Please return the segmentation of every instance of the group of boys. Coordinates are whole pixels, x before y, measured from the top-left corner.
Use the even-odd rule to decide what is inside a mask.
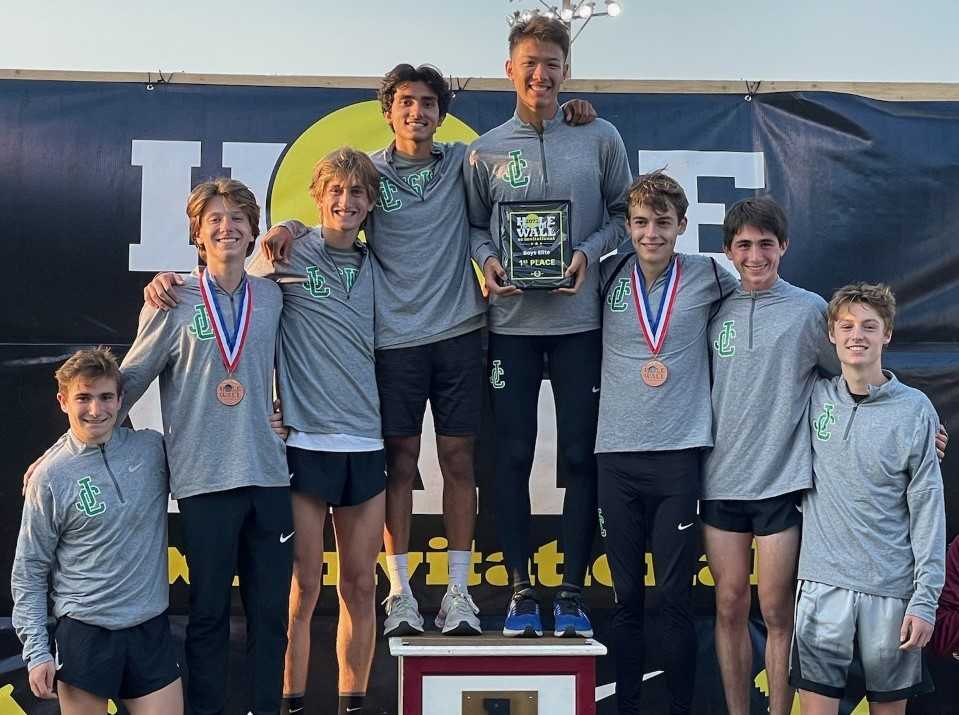
[[[322,220],[313,229],[291,220],[274,227],[246,268],[258,232],[259,208],[246,186],[225,178],[197,186],[188,202],[191,236],[205,265],[186,278],[163,273],[149,284],[136,339],[119,370],[107,351],[81,351],[58,371],[59,398],[71,430],[44,458],[30,482],[13,574],[14,616],[35,695],[51,697],[54,674],[64,713],[102,712],[107,697],[119,697],[136,713],[182,712],[178,669],[166,622],[165,492],[180,503],[191,584],[186,649],[189,706],[197,714],[224,712],[232,576],[237,573],[246,614],[252,713],[304,710],[312,615],[322,582],[324,518],[331,511],[339,559],[339,713],[361,713],[375,644],[375,560],[385,542],[389,580],[384,635],[408,635],[425,630],[407,575],[412,501],[426,401],[434,414],[449,554],[449,584],[434,625],[447,635],[479,634],[478,610],[467,589],[476,507],[474,453],[484,376],[481,329],[488,327],[488,377],[494,432],[496,524],[513,589],[502,633],[511,636],[542,636],[539,598],[530,575],[530,479],[544,361],[555,396],[559,455],[567,476],[561,542],[566,568],[551,609],[556,636],[592,636],[582,592],[598,514],[616,593],[612,637],[620,713],[639,713],[644,666],[645,552],[652,550],[664,636],[661,643],[673,714],[691,712],[696,651],[690,594],[702,523],[717,596],[716,643],[729,712],[747,713],[751,656],[747,632],[752,540],[756,539],[771,713],[789,712],[792,684],[800,689],[804,712],[836,712],[855,643],[863,661],[870,700],[897,708],[923,685],[919,649],[931,635],[944,555],[944,512],[935,443],[937,420],[929,400],[881,370],[881,353],[893,330],[894,300],[886,288],[859,284],[839,291],[831,303],[781,280],[777,269],[788,244],[785,215],[776,203],[762,196],[735,204],[724,222],[724,247],[742,282],[707,257],[674,253],[688,204],[682,187],[660,171],[631,180],[626,150],[617,131],[581,104],[561,108],[556,99],[567,70],[569,36],[563,24],[543,17],[513,26],[506,70],[516,89],[516,115],[467,146],[434,142],[453,95],[435,68],[399,65],[384,77],[379,100],[396,140],[372,157],[344,147],[316,164],[310,190]],[[500,203],[569,199],[573,251],[564,289],[525,292],[511,284],[500,258]],[[114,426],[159,375],[164,436]],[[46,578],[52,572],[56,628],[51,656],[46,631]],[[801,527],[804,531],[795,640],[792,607]],[[480,266],[490,295],[486,305],[471,267]],[[282,416],[271,402],[274,366]]]

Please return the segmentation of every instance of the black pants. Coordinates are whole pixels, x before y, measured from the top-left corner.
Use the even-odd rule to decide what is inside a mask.
[[[191,712],[197,715],[211,715],[225,712],[230,630],[230,608],[233,577],[238,574],[247,623],[246,648],[249,661],[250,708],[254,714],[277,713],[280,707],[285,652],[287,644],[288,603],[292,571],[292,519],[289,488],[252,486],[179,499],[190,576],[189,615],[186,637],[186,658],[188,669],[187,701]]]
[[[617,676],[617,699],[620,715],[640,714],[640,700],[645,664],[645,555],[648,541],[652,555],[658,618],[662,630],[655,638],[669,688],[672,714],[689,713],[693,696],[697,648],[691,606],[691,585],[700,552],[700,529],[696,510],[700,484],[700,450],[691,450],[598,454],[600,526],[605,542],[616,600],[611,629],[611,641]]]
[[[489,333],[490,387],[496,438],[496,519],[505,561],[513,583],[530,580],[528,562],[531,556],[529,484],[537,431],[537,403],[543,375],[544,357],[548,360],[549,374],[554,395],[557,424],[558,461],[563,467],[565,492],[561,548],[564,553],[564,581],[582,587],[596,527],[596,465],[594,453],[600,379],[601,351],[600,330],[556,336],[518,336]]]

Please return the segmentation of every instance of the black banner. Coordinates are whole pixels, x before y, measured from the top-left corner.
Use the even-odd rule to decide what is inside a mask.
[[[66,422],[56,403],[52,371],[77,347],[108,343],[122,353],[134,337],[143,284],[158,270],[190,270],[196,255],[188,240],[184,204],[191,187],[206,178],[230,175],[247,183],[264,205],[264,227],[290,216],[317,223],[307,187],[313,162],[343,143],[374,151],[392,138],[371,90],[320,88],[7,80],[0,82],[0,211],[6,227],[7,276],[0,286],[0,387],[8,398],[3,418],[4,478],[0,483],[0,580],[8,583],[21,512],[20,474],[64,430]],[[721,221],[727,205],[766,190],[782,202],[790,221],[790,247],[782,263],[783,278],[827,297],[851,280],[887,281],[896,292],[899,313],[885,365],[930,397],[947,427],[959,430],[959,252],[953,247],[959,228],[959,102],[888,102],[823,92],[753,95],[587,93],[600,115],[615,124],[623,136],[634,173],[665,166],[688,190],[690,223],[676,250],[721,255]],[[540,409],[541,442],[533,477],[534,575],[545,589],[559,584],[563,558],[556,548],[564,474],[556,469],[551,397],[545,393]],[[424,433],[423,490],[417,492],[410,558],[414,590],[424,611],[437,611],[447,574],[435,456]],[[471,591],[489,622],[502,617],[510,594],[491,515],[492,441],[488,420],[478,451],[479,516]],[[725,712],[712,640],[713,582],[705,558],[693,578],[700,642],[695,712]],[[459,91],[438,138],[467,141],[506,120],[513,112],[514,96],[507,92]],[[330,553],[315,628],[310,691],[315,702],[334,703],[335,554]],[[29,693],[16,638],[9,628],[10,593],[0,588],[0,713],[55,712],[55,705],[38,705]],[[587,592],[599,639],[604,640],[612,597],[608,566],[597,538]],[[170,516],[170,581],[177,633],[181,636],[188,580],[176,511]],[[384,712],[396,712],[396,669],[381,643],[376,656],[369,700]],[[939,694],[911,707],[930,713],[959,712],[955,665],[939,664]],[[766,712],[762,627],[754,597],[752,712]],[[955,445],[943,463],[950,539],[959,529],[959,459]],[[612,665],[606,657],[599,664],[600,713],[613,713]],[[135,427],[159,426],[157,394],[152,391],[131,415]],[[652,676],[647,690],[651,713],[663,711],[665,678]],[[235,713],[243,701],[240,627],[233,670]],[[841,712],[864,712],[862,685],[852,685]],[[656,647],[648,649],[647,671],[659,671]],[[656,619],[650,619],[649,643],[657,641]],[[387,207],[392,197],[382,190],[379,203]],[[381,571],[379,590],[385,595],[386,576]]]

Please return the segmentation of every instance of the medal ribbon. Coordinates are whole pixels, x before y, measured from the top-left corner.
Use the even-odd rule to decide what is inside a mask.
[[[634,268],[631,278],[633,296],[637,314],[640,325],[650,351],[653,356],[658,355],[664,343],[672,313],[675,305],[681,278],[681,268],[680,255],[676,256],[666,275],[665,284],[655,319],[651,318],[652,313],[646,289],[645,280],[637,264]]]
[[[224,366],[231,375],[236,369],[251,325],[252,309],[252,292],[249,280],[244,277],[244,287],[240,294],[240,302],[232,335],[227,329],[225,320],[216,296],[216,290],[208,270],[202,270],[200,277],[200,292],[209,317]]]

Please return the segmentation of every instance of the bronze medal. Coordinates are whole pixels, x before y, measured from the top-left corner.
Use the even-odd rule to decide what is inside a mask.
[[[667,381],[668,375],[668,368],[661,360],[653,359],[646,362],[641,369],[641,376],[644,383],[651,387],[658,387],[662,385]]]
[[[216,390],[217,398],[224,406],[234,406],[240,403],[245,394],[245,389],[241,383],[235,379],[231,378],[227,378],[218,383]]]

